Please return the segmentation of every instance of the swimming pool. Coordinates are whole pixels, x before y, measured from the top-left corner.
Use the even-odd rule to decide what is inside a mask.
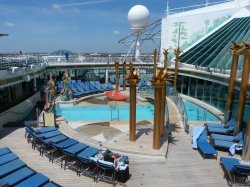
[[[64,107],[57,105],[56,107],[56,111],[57,115],[61,116],[65,116],[64,117],[66,121],[75,121],[96,120],[100,120],[107,121],[120,119],[118,120],[129,120],[129,107],[128,105],[124,106],[114,106],[116,107],[110,106],[83,106],[79,107],[75,106]],[[137,105],[136,108],[136,119],[139,120],[146,120],[153,119],[154,117],[154,109],[153,105],[147,104],[149,105]]]
[[[191,102],[184,100],[184,103],[186,111],[188,116],[188,120],[191,121],[220,121],[220,119],[205,109]]]

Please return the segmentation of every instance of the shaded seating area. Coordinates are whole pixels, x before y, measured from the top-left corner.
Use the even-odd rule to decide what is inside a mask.
[[[57,184],[52,181],[50,181],[50,179],[44,175],[40,173],[38,173],[27,166],[23,161],[19,159],[19,157],[8,148],[6,147],[2,147],[4,148],[0,148],[0,159],[1,163],[0,168],[0,186],[5,186],[26,187],[42,187],[46,186],[57,187],[61,186]]]
[[[232,118],[225,124],[205,124],[207,131],[209,134],[213,133],[217,134],[221,134],[228,135],[232,133],[233,133],[235,126],[236,122],[234,118]]]
[[[248,177],[250,174],[250,165],[245,164],[241,164],[239,160],[235,158],[220,157],[220,163],[224,171],[226,176],[228,176],[229,180],[229,185],[232,186],[239,182],[241,185],[242,183],[244,184],[248,186],[249,186],[249,182]]]
[[[235,126],[236,122],[237,121],[233,118],[231,118],[226,124],[222,124],[212,123],[205,123],[204,125],[208,128],[227,128],[233,126]]]
[[[210,158],[213,157],[217,159],[218,153],[208,141],[207,138],[207,132],[205,128],[206,127],[202,127],[198,126],[199,127],[194,127],[193,132],[193,148],[197,148],[203,157],[203,158],[210,157]]]
[[[210,135],[212,133],[219,134],[223,134],[228,135],[232,133],[233,133],[234,129],[234,126],[231,126],[227,128],[223,128],[211,127],[207,127],[207,131]]]
[[[203,156],[204,157],[208,155],[217,155],[215,148],[220,150],[224,150],[229,151],[230,154],[233,155],[237,152],[241,152],[243,148],[243,144],[244,136],[243,138],[244,132],[242,131],[240,132],[234,136],[212,133],[210,134],[208,139],[207,127],[197,126],[193,128],[193,138],[192,142],[193,146],[194,149],[198,148],[198,149]],[[223,130],[226,128],[213,128],[215,129],[219,129]]]
[[[234,155],[236,151],[241,151],[243,148],[243,140],[239,141],[241,142],[236,142],[221,140],[212,140],[212,143],[214,147],[218,148],[225,149],[232,155]]]
[[[236,151],[240,152],[241,151],[243,147],[243,143],[244,137],[243,138],[244,133],[245,132],[241,131],[237,134],[233,136],[229,134],[233,134],[234,132],[235,121],[236,120],[232,119],[227,123],[229,125],[225,127],[219,127],[221,128],[215,127],[206,127],[208,132],[210,132],[210,141],[213,146],[217,148],[227,150],[232,155],[234,155]]]
[[[32,148],[39,150],[41,156],[45,155],[45,156],[49,158],[49,162],[55,162],[60,164],[62,168],[66,169],[70,169],[76,171],[77,175],[84,175],[93,178],[95,182],[102,180],[115,184],[121,179],[119,182],[126,182],[129,177],[128,160],[128,156],[118,155],[118,161],[116,163],[114,160],[114,155],[110,150],[108,158],[106,151],[88,145],[80,142],[72,138],[70,138],[61,133],[58,129],[54,129],[51,131],[47,132],[48,127],[43,128],[36,130],[31,127],[26,123],[25,127],[27,136],[27,143],[32,142]],[[107,177],[111,172],[110,168],[105,170],[105,166],[100,166],[103,161],[111,167],[112,165],[113,173],[112,177]],[[36,133],[38,132],[45,132],[43,133]]]
[[[102,84],[98,81],[87,81],[83,82],[80,80],[71,80],[68,85],[69,88],[75,98],[79,98],[80,97],[94,94],[99,93],[103,93],[101,92],[107,91],[114,90],[114,88],[111,83],[106,83]],[[63,87],[63,83],[62,81],[58,81],[57,83],[56,81],[57,88],[57,92],[60,93]]]
[[[240,142],[243,138],[243,133],[242,131],[237,134],[238,135],[232,136],[217,134],[212,134],[209,136],[213,139],[211,140],[221,140],[235,142]]]

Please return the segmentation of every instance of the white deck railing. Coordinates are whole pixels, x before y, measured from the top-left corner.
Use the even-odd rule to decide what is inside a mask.
[[[208,3],[207,3],[196,5],[189,6],[177,8],[169,9],[166,10],[166,16],[172,14],[180,13],[183,12],[192,10],[202,8],[209,6],[211,6],[223,3],[235,1],[233,0],[223,0],[221,1],[214,2]]]

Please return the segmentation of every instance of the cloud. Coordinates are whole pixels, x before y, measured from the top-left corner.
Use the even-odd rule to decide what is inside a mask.
[[[63,12],[61,8],[61,5],[59,4],[54,4],[52,5],[53,9],[54,9],[61,14],[63,14]]]
[[[84,2],[76,3],[66,4],[58,5],[61,7],[59,8],[64,7],[68,7],[77,6],[86,5],[97,4],[106,3],[114,1],[117,1],[115,0],[87,0]],[[59,4],[55,4],[53,5],[57,5]],[[54,9],[54,6],[53,7]]]
[[[117,30],[113,30],[113,34],[117,35],[122,34]]]
[[[14,23],[10,22],[6,22],[3,24],[7,27],[14,27]]]

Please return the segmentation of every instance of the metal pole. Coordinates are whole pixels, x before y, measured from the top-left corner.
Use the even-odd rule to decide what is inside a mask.
[[[157,60],[157,49],[155,49],[154,52],[154,65],[153,74],[153,78],[157,77],[156,76],[156,72]]]
[[[126,90],[126,62],[124,62],[123,65],[123,90]]]

